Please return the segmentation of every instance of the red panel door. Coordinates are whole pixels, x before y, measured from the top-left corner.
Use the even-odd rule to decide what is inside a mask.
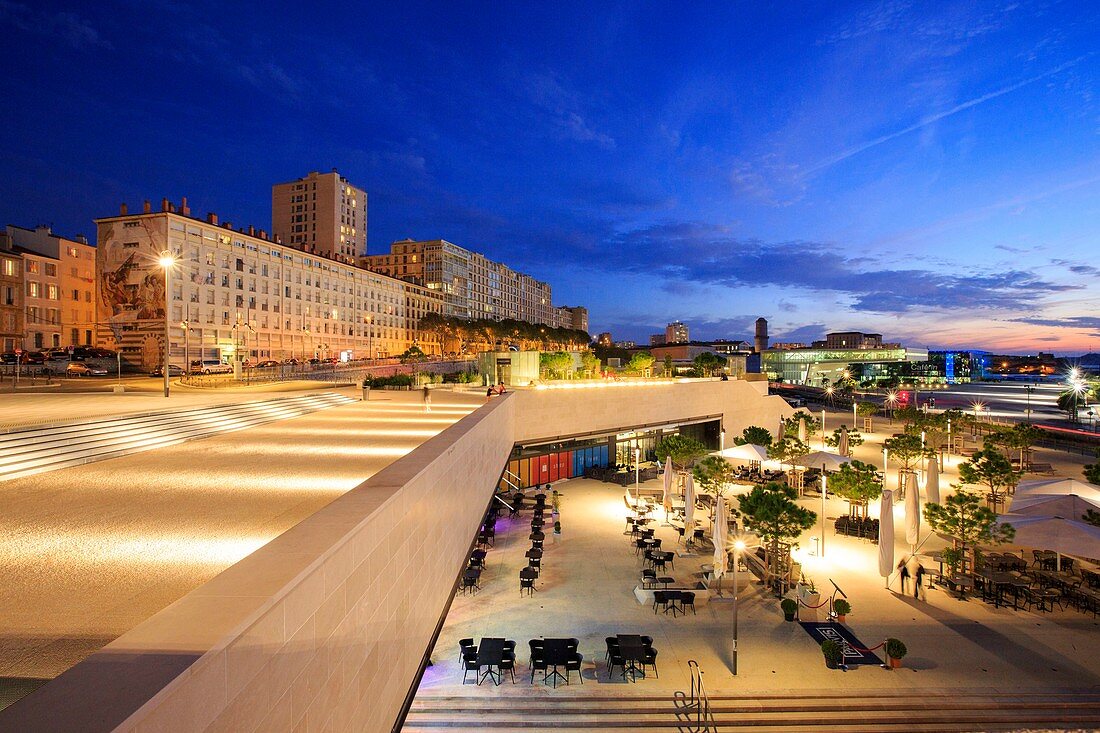
[[[563,479],[572,478],[573,457],[571,452],[563,452],[558,454],[559,468],[559,478]]]
[[[559,480],[559,463],[557,454],[551,454],[546,457],[549,467],[549,476],[548,481],[552,482]]]
[[[533,477],[534,483],[543,484],[549,482],[549,465],[548,456],[539,456],[532,459]]]

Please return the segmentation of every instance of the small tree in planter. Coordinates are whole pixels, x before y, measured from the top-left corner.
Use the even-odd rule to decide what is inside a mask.
[[[959,464],[959,476],[963,483],[982,486],[987,489],[992,500],[994,512],[999,503],[1003,503],[1005,495],[1013,492],[1022,474],[1018,471],[1014,470],[1008,458],[994,447],[986,446],[980,451],[974,453],[969,461]]]
[[[790,622],[794,621],[798,606],[797,601],[790,598],[784,598],[781,602],[781,608],[783,612],[785,621]]]
[[[675,468],[682,469],[692,465],[696,459],[706,455],[709,451],[701,442],[691,437],[676,433],[663,438],[655,445],[654,452],[661,464],[670,456]]]
[[[837,599],[833,604],[833,610],[836,615],[837,621],[841,623],[845,622],[846,615],[851,612],[851,605],[846,599]]]
[[[748,493],[737,497],[739,503],[738,512],[745,520],[746,528],[760,536],[768,548],[769,569],[773,578],[778,575],[780,562],[778,555],[780,543],[796,538],[805,530],[813,526],[817,519],[816,513],[796,504],[797,494],[796,490],[786,485],[773,482],[763,486],[756,486]]]
[[[560,520],[554,522],[554,534],[560,536],[561,534],[561,524]]]
[[[860,417],[865,418],[865,425],[869,430],[873,430],[873,418],[880,408],[875,403],[867,401],[862,401],[857,404],[857,413]],[[871,422],[866,422],[867,418],[871,420]]]
[[[735,438],[734,442],[738,445],[751,444],[767,447],[771,445],[773,441],[773,436],[767,429],[759,426],[751,426],[744,429],[740,437]]]
[[[882,493],[882,476],[873,465],[855,460],[841,466],[840,470],[829,477],[828,486],[837,495],[849,501],[854,511],[850,510],[850,514],[866,517],[868,502],[878,499]]]
[[[843,649],[839,643],[831,639],[827,639],[821,643],[821,648],[827,668],[834,669],[839,668],[843,659]]]
[[[886,642],[885,649],[890,668],[897,668],[901,666],[901,660],[907,653],[907,649],[904,643],[895,638],[888,638]]]

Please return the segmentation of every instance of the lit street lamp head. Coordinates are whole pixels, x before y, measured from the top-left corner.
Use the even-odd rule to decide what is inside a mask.
[[[171,267],[175,264],[175,258],[169,252],[165,251],[160,254],[158,262],[161,267],[167,269]]]

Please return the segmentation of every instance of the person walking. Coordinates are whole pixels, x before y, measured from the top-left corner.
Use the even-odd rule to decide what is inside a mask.
[[[908,565],[908,557],[903,557],[899,562],[897,566],[901,583],[901,592],[903,595],[907,593],[907,584],[910,578],[910,573]]]
[[[431,412],[431,395],[429,386],[425,384],[422,391],[423,397],[423,403],[425,407],[425,412]]]
[[[917,563],[913,576],[914,584],[914,600],[920,600],[923,591],[922,586],[922,582],[925,571],[922,564]]]

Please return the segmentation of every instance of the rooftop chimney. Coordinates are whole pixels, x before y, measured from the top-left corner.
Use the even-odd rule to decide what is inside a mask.
[[[147,214],[151,212],[151,203],[148,199],[143,202],[143,213]]]
[[[122,203],[120,206],[120,215],[124,216],[128,215],[128,207],[126,203]]]
[[[212,212],[208,212],[206,218],[207,223],[212,225],[217,226],[218,222],[218,217],[216,213]]]
[[[190,216],[191,211],[188,205],[187,197],[182,197],[180,209],[181,213],[185,216]]]
[[[260,229],[258,234],[259,238],[267,240],[267,234],[265,230],[264,229]]]
[[[255,236],[255,229],[253,225],[249,225],[247,230],[250,237],[251,236]]]
[[[230,221],[226,221],[222,226],[227,229],[232,230],[232,224]]]
[[[161,207],[161,212],[168,212],[170,204],[169,200],[165,197],[166,198],[162,198]]]

